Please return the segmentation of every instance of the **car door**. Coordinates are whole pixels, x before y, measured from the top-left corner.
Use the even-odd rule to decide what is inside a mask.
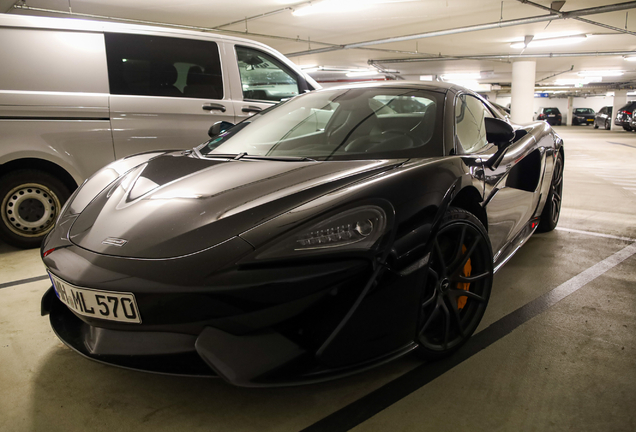
[[[532,218],[537,210],[542,193],[546,193],[541,188],[546,169],[545,148],[550,144],[542,142],[537,143],[533,134],[521,129],[516,135],[515,141],[509,146],[500,163],[495,169],[485,167],[485,199],[488,222],[488,229],[495,260],[515,238]],[[544,128],[540,124],[528,128]],[[550,139],[550,135],[546,135],[545,139]]]
[[[110,91],[110,115],[116,159],[131,154],[153,150],[191,148],[206,140],[209,127],[217,121],[234,121],[234,107],[230,100],[227,82],[222,73],[219,45],[211,40],[201,40],[137,34],[105,33]]]
[[[307,90],[311,90],[305,80],[272,54],[251,46],[235,45],[234,50],[236,56],[233,68],[238,68],[238,73],[231,76],[238,76],[240,80],[240,86],[233,86],[233,100],[236,123],[281,101],[295,96]]]

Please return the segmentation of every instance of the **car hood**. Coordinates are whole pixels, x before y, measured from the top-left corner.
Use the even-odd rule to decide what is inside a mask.
[[[403,160],[330,161],[326,162],[298,161],[202,159],[180,153],[160,156],[138,166],[129,171],[103,190],[91,201],[77,218],[70,229],[69,238],[74,244],[91,251],[103,254],[139,258],[165,258],[186,255],[214,246],[282,213],[340,187],[399,164]]]

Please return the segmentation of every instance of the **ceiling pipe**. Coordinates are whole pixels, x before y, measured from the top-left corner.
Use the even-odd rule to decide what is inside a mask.
[[[636,32],[633,32],[626,29],[623,29],[595,21],[579,17],[573,17],[575,20],[589,24],[601,27],[618,32],[631,35],[636,37]],[[559,16],[563,16],[564,12],[561,12],[560,9],[556,9],[551,7],[544,6],[529,0],[516,0],[522,3],[530,5],[540,9],[548,11]],[[566,3],[564,2],[558,2],[561,3]]]
[[[574,65],[572,65],[570,69],[564,71],[558,72],[543,78],[539,80],[537,80],[537,84],[541,82],[560,75],[573,71],[574,67]]]
[[[265,18],[283,12],[287,11],[291,11],[294,9],[291,7],[285,7],[280,9],[256,15],[250,16],[240,20],[233,21],[228,23],[213,27],[216,30],[236,24],[247,23],[245,22],[251,21],[256,19]]]
[[[439,57],[404,58],[400,59],[386,59],[370,60],[367,62],[371,65],[377,63],[399,63],[422,62],[457,60],[506,60],[521,59],[544,58],[573,57],[617,56],[636,55],[636,51],[613,51],[611,52],[585,52],[563,53],[546,53],[524,54],[500,54],[449,56]]]
[[[463,33],[501,28],[569,18],[619,11],[636,8],[636,1],[629,2],[583,9],[566,12],[559,12],[559,14],[542,15],[542,16],[501,21],[490,23],[422,33],[388,38],[327,47],[314,50],[309,50],[286,54],[287,57],[321,53],[345,49],[360,48],[381,44],[398,42]]]

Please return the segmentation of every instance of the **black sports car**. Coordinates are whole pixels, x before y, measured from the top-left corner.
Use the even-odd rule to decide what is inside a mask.
[[[124,367],[164,373],[219,376],[238,386],[269,386],[320,381],[371,367],[414,351],[429,360],[451,354],[476,330],[489,300],[493,275],[535,230],[552,231],[559,218],[564,157],[562,141],[545,121],[514,130],[490,104],[471,91],[445,83],[397,83],[332,88],[300,95],[237,124],[219,123],[210,128],[213,138],[194,150],[146,153],[119,160],[96,173],[74,193],[42,246],[42,256],[54,284],[42,300],[42,314],[49,314],[53,330],[71,348],[91,359]]]

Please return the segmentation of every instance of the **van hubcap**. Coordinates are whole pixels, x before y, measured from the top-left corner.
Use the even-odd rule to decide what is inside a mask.
[[[32,183],[17,186],[13,189],[4,197],[2,205],[2,217],[5,224],[8,227],[15,233],[21,236],[32,237],[39,236],[47,232],[51,229],[60,210],[60,202],[56,195],[48,188],[43,185]]]

